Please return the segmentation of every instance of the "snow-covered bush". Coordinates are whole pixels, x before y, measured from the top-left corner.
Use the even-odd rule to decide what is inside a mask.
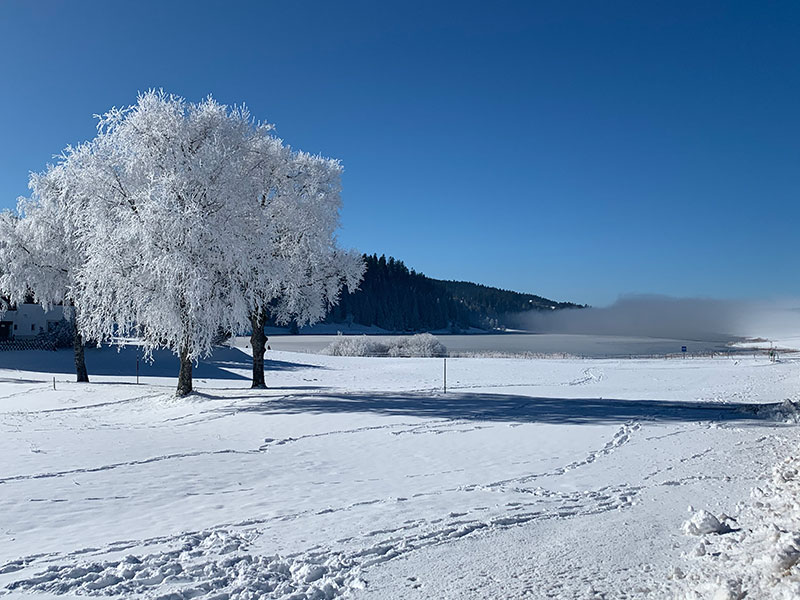
[[[376,341],[369,339],[366,335],[356,336],[344,336],[340,334],[335,341],[326,348],[325,353],[334,356],[349,356],[353,357],[364,356],[373,356],[384,352],[383,345]]]
[[[444,356],[447,354],[447,350],[443,344],[434,336],[428,333],[424,333],[407,337],[402,337],[394,338],[390,343],[387,351],[389,356],[396,357],[431,357]]]
[[[359,336],[344,336],[340,334],[326,349],[324,353],[335,356],[349,356],[354,357],[377,356],[404,357],[435,357],[447,355],[447,349],[436,337],[428,333],[406,336],[382,340],[371,339],[365,335]]]

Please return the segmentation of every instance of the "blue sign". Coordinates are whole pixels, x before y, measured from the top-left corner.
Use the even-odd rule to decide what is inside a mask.
[[[687,346],[683,346],[682,345],[681,350],[683,353],[687,352]]]

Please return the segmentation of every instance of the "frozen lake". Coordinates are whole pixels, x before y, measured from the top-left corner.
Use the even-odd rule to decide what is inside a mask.
[[[726,343],[735,340],[696,340],[638,337],[566,334],[507,333],[502,334],[436,335],[451,353],[531,353],[554,354],[560,353],[593,358],[672,354],[681,352],[682,346],[687,346],[687,353],[703,353],[733,351]],[[270,335],[268,343],[273,350],[319,353],[335,339],[336,335]],[[379,340],[396,336],[370,336]]]

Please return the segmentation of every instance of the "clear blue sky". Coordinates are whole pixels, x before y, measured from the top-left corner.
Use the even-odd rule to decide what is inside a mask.
[[[134,102],[138,91],[157,86],[195,101],[210,93],[224,103],[246,103],[257,118],[277,124],[278,134],[294,147],[339,158],[345,166],[341,243],[365,252],[392,255],[430,276],[472,281],[600,306],[630,292],[729,298],[800,295],[798,263],[800,200],[800,2],[787,2],[330,2],[0,0],[0,207],[11,207],[26,190],[28,172],[41,170],[65,145],[92,137],[95,113]]]

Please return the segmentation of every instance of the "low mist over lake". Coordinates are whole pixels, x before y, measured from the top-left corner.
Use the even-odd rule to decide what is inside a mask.
[[[771,301],[743,301],[702,298],[678,298],[654,295],[626,295],[607,307],[557,310],[553,311],[531,311],[517,315],[513,321],[517,328],[534,333],[547,333],[642,337],[727,342],[737,338],[768,338],[800,335],[800,302],[790,299]]]
[[[528,311],[513,318],[518,331],[501,333],[469,334],[436,334],[451,354],[485,353],[538,354],[565,354],[593,358],[658,355],[681,353],[685,345],[687,354],[740,351],[731,345],[749,338],[782,339],[800,337],[800,312],[797,301],[787,300],[769,302],[720,300],[703,298],[674,298],[665,296],[632,295],[621,298],[610,307]],[[334,335],[273,335],[270,342],[273,349],[303,352],[322,352],[334,339]],[[341,324],[342,333],[356,335],[356,331],[349,332],[346,324]],[[386,339],[392,335],[379,335],[375,339]]]

